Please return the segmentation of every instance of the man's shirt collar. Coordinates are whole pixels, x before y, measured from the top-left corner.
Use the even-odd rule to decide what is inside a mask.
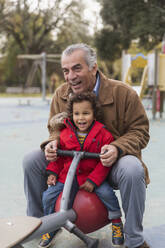
[[[96,77],[96,83],[94,88],[93,91],[94,92],[97,97],[99,93],[100,83],[100,77],[99,72],[97,72]]]

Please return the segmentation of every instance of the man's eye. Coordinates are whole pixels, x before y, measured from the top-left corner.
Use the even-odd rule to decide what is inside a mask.
[[[82,67],[79,65],[78,65],[74,67],[75,72],[76,71],[80,71]]]
[[[63,72],[65,74],[69,73],[67,72],[69,71],[64,69]]]

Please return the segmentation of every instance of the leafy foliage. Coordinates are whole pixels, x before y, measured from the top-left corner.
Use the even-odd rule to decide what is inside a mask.
[[[123,0],[125,1],[117,0],[96,0],[101,4],[102,8],[100,13],[103,21],[104,27],[100,32],[96,34],[95,42],[100,52],[100,55],[104,58],[113,60],[121,56],[121,50],[129,48],[132,41],[136,39],[138,42],[139,46],[149,51],[162,40],[163,35],[165,31],[164,29],[165,25],[165,0]]]
[[[83,7],[74,0],[72,0],[67,4],[65,4],[65,1],[59,0],[54,1],[54,5],[50,8],[42,9],[40,6],[40,1],[38,0],[37,8],[32,11],[31,10],[28,0],[18,0],[14,2],[10,0],[0,0],[1,5],[0,20],[0,27],[1,31],[8,37],[12,37],[18,45],[22,53],[35,54],[40,53],[48,50],[53,43],[53,38],[57,37],[59,32],[61,32],[61,28],[68,27],[73,22],[79,20],[80,24],[82,22],[81,11]],[[51,32],[54,31],[54,33]]]
[[[32,1],[32,5],[29,0],[0,0],[0,33],[7,38],[2,48],[2,52],[6,54],[6,57],[0,65],[0,70],[3,75],[0,79],[6,82],[14,82],[18,80],[18,74],[21,81],[25,82],[26,80],[27,74],[30,68],[30,62],[28,61],[21,62],[22,68],[15,57],[19,54],[39,54],[43,52],[50,53],[61,53],[62,49],[72,42],[86,42],[91,39],[88,33],[88,23],[84,22],[82,17],[83,11],[83,7],[82,3],[75,0],[71,0],[67,1],[63,0],[54,0],[56,1],[46,0],[47,7],[42,7],[40,0]],[[51,72],[53,66],[49,64],[50,70]]]

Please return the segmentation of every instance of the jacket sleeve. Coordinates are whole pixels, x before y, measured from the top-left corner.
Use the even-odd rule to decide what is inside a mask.
[[[141,150],[146,147],[147,144],[149,140],[149,121],[146,114],[143,106],[138,96],[135,91],[131,91],[131,93],[127,95],[126,105],[125,110],[125,114],[123,122],[123,135],[122,135],[114,141],[111,143],[114,145],[119,149],[121,157],[122,156],[129,154],[137,156],[139,155]]]
[[[46,168],[46,170],[48,173],[53,172],[53,174],[56,174],[58,176],[63,169],[64,167],[65,158],[61,156],[58,156],[56,161],[54,161],[50,162]],[[61,138],[62,134],[60,137],[59,143],[60,149],[63,149],[63,143],[64,145],[63,141],[62,136]]]
[[[103,166],[101,162],[99,162],[93,171],[88,175],[87,180],[89,179],[89,181],[91,181],[98,186],[100,186],[102,182],[106,179],[111,169],[111,167],[107,167]]]
[[[60,157],[55,161],[53,161],[49,163],[46,169],[46,171],[50,172],[48,173],[52,172],[52,173],[57,175],[57,177],[60,173],[62,171],[64,162],[62,157]]]
[[[43,150],[44,150],[46,145],[50,142],[54,140],[58,140],[59,137],[57,136],[59,135],[57,132],[57,134],[53,131],[52,130],[50,123],[51,118],[57,114],[60,113],[60,110],[58,102],[59,102],[58,99],[58,94],[56,89],[55,93],[52,98],[50,108],[49,116],[47,126],[49,132],[49,136],[48,139],[47,139],[40,144],[40,148]]]
[[[111,167],[106,167],[102,165],[101,161],[99,161],[96,166],[94,170],[89,174],[87,180],[88,178],[90,182],[91,181],[98,186],[100,186],[102,182],[106,179],[111,169]],[[114,139],[111,133],[109,132],[105,129],[103,129],[103,131],[101,135],[102,135],[102,138],[101,147],[106,144],[110,144]]]
[[[60,110],[58,102],[59,102],[57,98],[58,98],[57,93],[57,91],[55,91],[55,94],[53,96],[50,107],[50,111],[48,121],[48,122],[47,126],[51,137],[51,131],[50,124],[49,124],[52,117],[61,112],[60,111]]]

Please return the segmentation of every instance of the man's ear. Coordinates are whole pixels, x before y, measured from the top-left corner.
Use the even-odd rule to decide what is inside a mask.
[[[97,64],[95,63],[92,69],[92,75],[95,76],[96,76],[96,75],[98,68]]]

